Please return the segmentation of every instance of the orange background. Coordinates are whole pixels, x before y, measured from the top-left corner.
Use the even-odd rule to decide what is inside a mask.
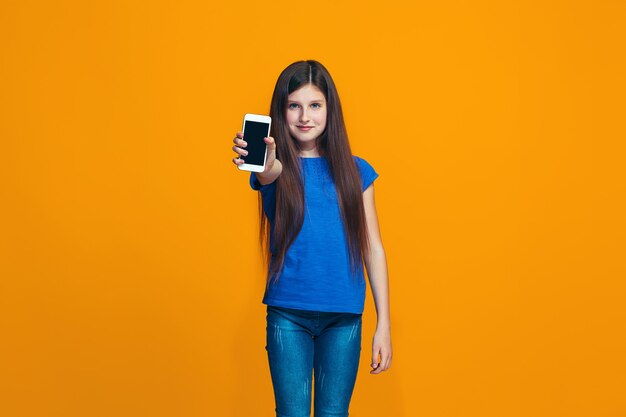
[[[231,140],[246,112],[268,113],[271,90],[281,70],[295,60],[316,59],[327,65],[339,88],[354,153],[367,159],[380,174],[375,193],[389,266],[394,360],[391,370],[375,377],[368,372],[375,315],[370,291],[366,299],[361,366],[351,407],[351,416],[499,417],[508,416],[626,416],[626,364],[624,150],[625,3],[621,1],[476,1],[371,2],[367,1],[267,2],[148,1],[74,2],[3,1],[0,5],[0,113],[2,222],[0,236],[0,416],[42,416],[273,416],[274,402],[265,349],[265,306],[261,304],[264,277],[257,238],[257,200],[245,174],[232,165]]]

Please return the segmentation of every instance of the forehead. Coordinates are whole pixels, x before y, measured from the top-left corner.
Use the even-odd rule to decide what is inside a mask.
[[[288,99],[290,101],[324,101],[325,99],[324,95],[320,89],[312,84],[306,84],[289,94]]]

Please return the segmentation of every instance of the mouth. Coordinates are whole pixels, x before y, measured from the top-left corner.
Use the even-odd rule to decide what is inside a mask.
[[[313,128],[315,126],[297,126],[298,129],[305,131],[307,131]]]

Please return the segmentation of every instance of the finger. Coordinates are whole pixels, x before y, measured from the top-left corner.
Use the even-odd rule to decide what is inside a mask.
[[[243,138],[243,132],[239,131],[236,133],[236,137],[241,138]]]
[[[385,370],[389,369],[390,363],[390,356],[389,354],[385,354],[384,356],[383,354],[383,360],[382,358],[381,363],[383,371],[387,371]]]
[[[370,370],[370,374],[378,374],[382,372],[383,371],[382,366],[378,366],[378,368],[371,371]]]
[[[381,355],[380,364],[380,369],[381,367],[383,371],[386,370],[386,369],[388,362],[389,353],[387,352],[383,349],[381,349],[381,352],[380,357]]]
[[[265,137],[264,140],[269,146],[270,148],[274,148],[275,146],[275,141],[273,137],[269,136],[267,137]]]
[[[238,158],[233,158],[233,160],[232,160],[235,165],[241,165],[245,163],[246,162],[242,159]]]
[[[233,141],[236,145],[241,147],[245,147],[247,146],[247,142],[239,138],[234,138]]]
[[[234,152],[238,153],[240,155],[244,156],[248,155],[248,151],[240,148],[236,146],[233,146],[232,148]]]

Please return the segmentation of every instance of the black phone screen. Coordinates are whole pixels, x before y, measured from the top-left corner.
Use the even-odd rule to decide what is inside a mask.
[[[269,135],[269,124],[265,123],[247,120],[244,127],[244,139],[247,143],[247,145],[244,149],[248,150],[248,155],[242,157],[247,165],[248,164],[263,166],[264,162],[264,159],[267,146],[263,139]]]

